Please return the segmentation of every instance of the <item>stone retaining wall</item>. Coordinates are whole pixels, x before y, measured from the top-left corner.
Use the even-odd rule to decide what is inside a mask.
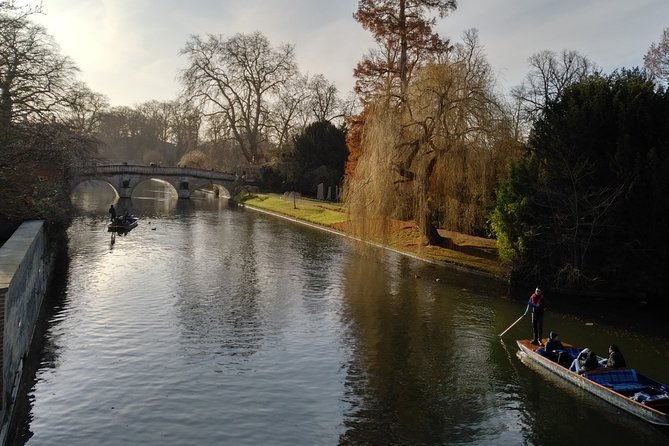
[[[23,364],[29,352],[33,334],[44,296],[47,291],[53,257],[48,253],[47,240],[43,221],[27,221],[22,224],[12,236],[0,249],[0,330],[2,350],[0,352],[0,365],[2,369],[0,375],[0,388],[2,392],[2,429],[0,435],[0,444],[4,444],[7,426],[11,421],[12,408],[20,382]]]

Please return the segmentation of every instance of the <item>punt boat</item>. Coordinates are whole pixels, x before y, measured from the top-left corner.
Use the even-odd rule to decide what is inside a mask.
[[[578,373],[570,370],[568,366],[561,365],[546,356],[543,347],[531,344],[531,340],[516,340],[521,352],[525,354],[527,359],[547,369],[559,377],[646,421],[656,425],[669,426],[669,386],[654,380],[639,373],[633,368],[609,368],[601,366],[593,370]],[[569,353],[572,358],[576,358],[581,350],[563,342],[564,349]],[[599,364],[605,363],[605,358],[598,357]]]
[[[114,219],[114,221],[110,222],[107,227],[109,232],[128,232],[137,226],[139,218],[134,216],[122,216]]]

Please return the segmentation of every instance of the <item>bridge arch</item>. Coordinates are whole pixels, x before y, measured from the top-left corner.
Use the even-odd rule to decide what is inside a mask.
[[[118,197],[118,192],[114,185],[108,181],[104,179],[100,178],[85,178],[75,181],[77,182],[71,181],[71,188],[70,193],[75,193],[80,186],[89,183],[100,185],[103,185],[107,187]]]
[[[173,183],[164,179],[151,177],[147,177],[145,178],[140,178],[137,183],[132,186],[132,190],[130,191],[130,195],[132,195],[138,186],[147,182],[154,181],[167,185],[174,193],[174,194],[178,196],[178,191]]]
[[[232,173],[210,171],[202,169],[175,167],[147,166],[111,165],[81,166],[71,170],[71,183],[73,187],[86,180],[95,180],[104,181],[110,184],[120,198],[130,198],[135,187],[142,182],[152,179],[163,181],[172,185],[176,191],[179,198],[189,198],[194,190],[205,187],[212,187],[220,191],[226,191],[223,195],[233,196],[237,189],[245,183],[239,176]]]

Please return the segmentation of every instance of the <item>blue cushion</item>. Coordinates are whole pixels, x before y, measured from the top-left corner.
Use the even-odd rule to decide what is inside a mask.
[[[629,369],[613,369],[605,371],[599,371],[596,373],[590,373],[585,375],[591,380],[618,392],[623,392],[638,391],[646,387],[638,381],[638,378],[635,369]]]

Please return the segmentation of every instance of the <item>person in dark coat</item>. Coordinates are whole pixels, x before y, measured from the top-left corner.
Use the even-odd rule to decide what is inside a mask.
[[[616,344],[611,344],[609,348],[609,356],[606,363],[606,367],[615,368],[626,367],[626,362],[621,352]]]
[[[537,287],[529,300],[525,313],[526,315],[530,310],[532,314],[533,340],[530,342],[535,345],[543,345],[542,338],[544,314],[544,296],[539,287]]]
[[[111,204],[111,205],[108,212],[109,212],[111,217],[111,221],[114,222],[116,218],[117,214],[116,215],[116,210],[113,204]]]
[[[557,361],[559,351],[563,350],[564,347],[560,340],[559,336],[556,332],[552,331],[549,334],[549,339],[546,344],[544,348],[546,357],[554,361]]]

